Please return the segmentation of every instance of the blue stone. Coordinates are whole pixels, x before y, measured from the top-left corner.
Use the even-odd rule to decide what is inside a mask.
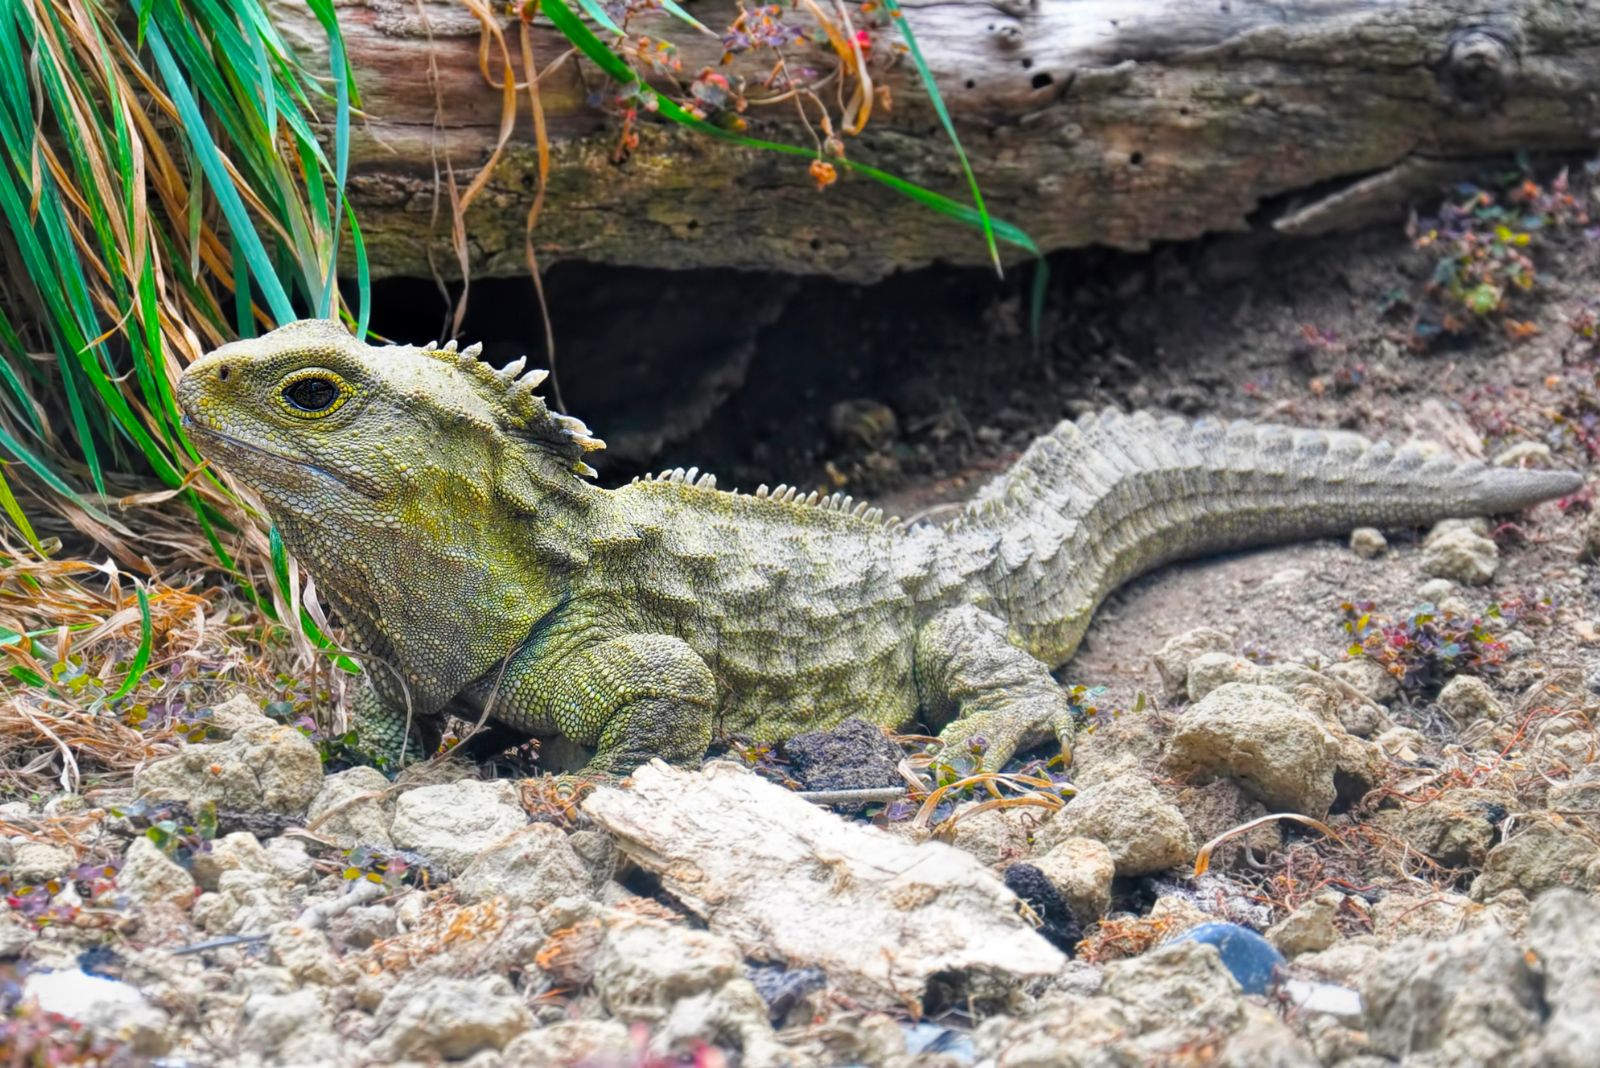
[[[1258,933],[1242,926],[1229,923],[1208,923],[1194,928],[1177,937],[1176,941],[1192,941],[1215,946],[1222,962],[1247,994],[1264,995],[1275,982],[1276,974],[1287,962],[1283,955]]]

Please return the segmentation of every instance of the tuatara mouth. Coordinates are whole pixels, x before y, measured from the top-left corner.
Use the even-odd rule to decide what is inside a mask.
[[[337,483],[369,499],[377,500],[385,496],[377,484],[363,476],[333,471],[312,462],[287,455],[205,425],[186,413],[181,420],[181,426],[186,432],[195,433],[222,445],[224,450],[233,449],[266,461],[267,468],[277,465],[292,471],[313,473]]]

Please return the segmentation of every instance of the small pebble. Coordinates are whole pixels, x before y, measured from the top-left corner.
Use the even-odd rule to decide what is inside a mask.
[[[1388,548],[1387,540],[1378,529],[1363,526],[1351,532],[1349,546],[1358,555],[1364,558],[1373,559],[1383,554]]]
[[[1181,934],[1175,941],[1192,941],[1215,946],[1223,964],[1240,984],[1246,994],[1265,995],[1273,984],[1279,969],[1286,966],[1286,958],[1261,935],[1245,927],[1228,923],[1207,923]]]
[[[1422,584],[1418,590],[1418,597],[1421,602],[1435,604],[1452,595],[1458,588],[1456,583],[1446,578],[1434,578]]]

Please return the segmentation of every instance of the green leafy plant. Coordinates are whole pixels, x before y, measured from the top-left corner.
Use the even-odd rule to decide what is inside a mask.
[[[1379,664],[1407,690],[1433,695],[1455,674],[1494,675],[1501,670],[1507,655],[1507,646],[1490,629],[1487,619],[1504,618],[1499,606],[1491,607],[1486,616],[1459,616],[1438,612],[1432,604],[1421,604],[1405,617],[1391,618],[1378,613],[1370,600],[1341,604],[1343,632],[1351,639],[1346,654],[1353,658],[1368,658]]]
[[[1435,255],[1434,268],[1416,308],[1409,340],[1415,348],[1425,348],[1442,337],[1467,333],[1487,323],[1497,323],[1514,339],[1537,334],[1537,326],[1525,316],[1526,295],[1534,291],[1538,282],[1535,254],[1543,234],[1550,231],[1588,226],[1589,217],[1581,196],[1572,191],[1565,169],[1545,186],[1528,176],[1498,191],[1463,184],[1456,199],[1444,201],[1436,216],[1414,221],[1409,231],[1416,248]],[[1400,293],[1391,300],[1392,305],[1410,304]]]

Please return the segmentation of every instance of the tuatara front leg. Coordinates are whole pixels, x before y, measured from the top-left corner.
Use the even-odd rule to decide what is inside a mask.
[[[1021,746],[1052,730],[1069,760],[1074,723],[1069,700],[1045,664],[1008,642],[1004,624],[995,616],[970,605],[951,608],[936,615],[918,630],[915,649],[915,674],[920,703],[935,723],[950,720],[938,735],[945,744],[946,759],[965,754],[980,756],[982,768],[998,771]]]
[[[389,700],[370,679],[362,683],[354,696],[351,707],[352,725],[362,748],[392,770],[431,756],[437,749],[441,737],[437,716],[412,715],[408,718],[404,703]]]
[[[676,764],[697,764],[710,744],[717,702],[715,680],[703,660],[681,638],[657,633],[627,633],[600,640],[544,637],[528,643],[507,663],[503,676],[496,670],[474,687],[474,696],[489,703],[491,717],[529,734],[557,733],[596,752],[584,771],[622,775],[657,757]]]

